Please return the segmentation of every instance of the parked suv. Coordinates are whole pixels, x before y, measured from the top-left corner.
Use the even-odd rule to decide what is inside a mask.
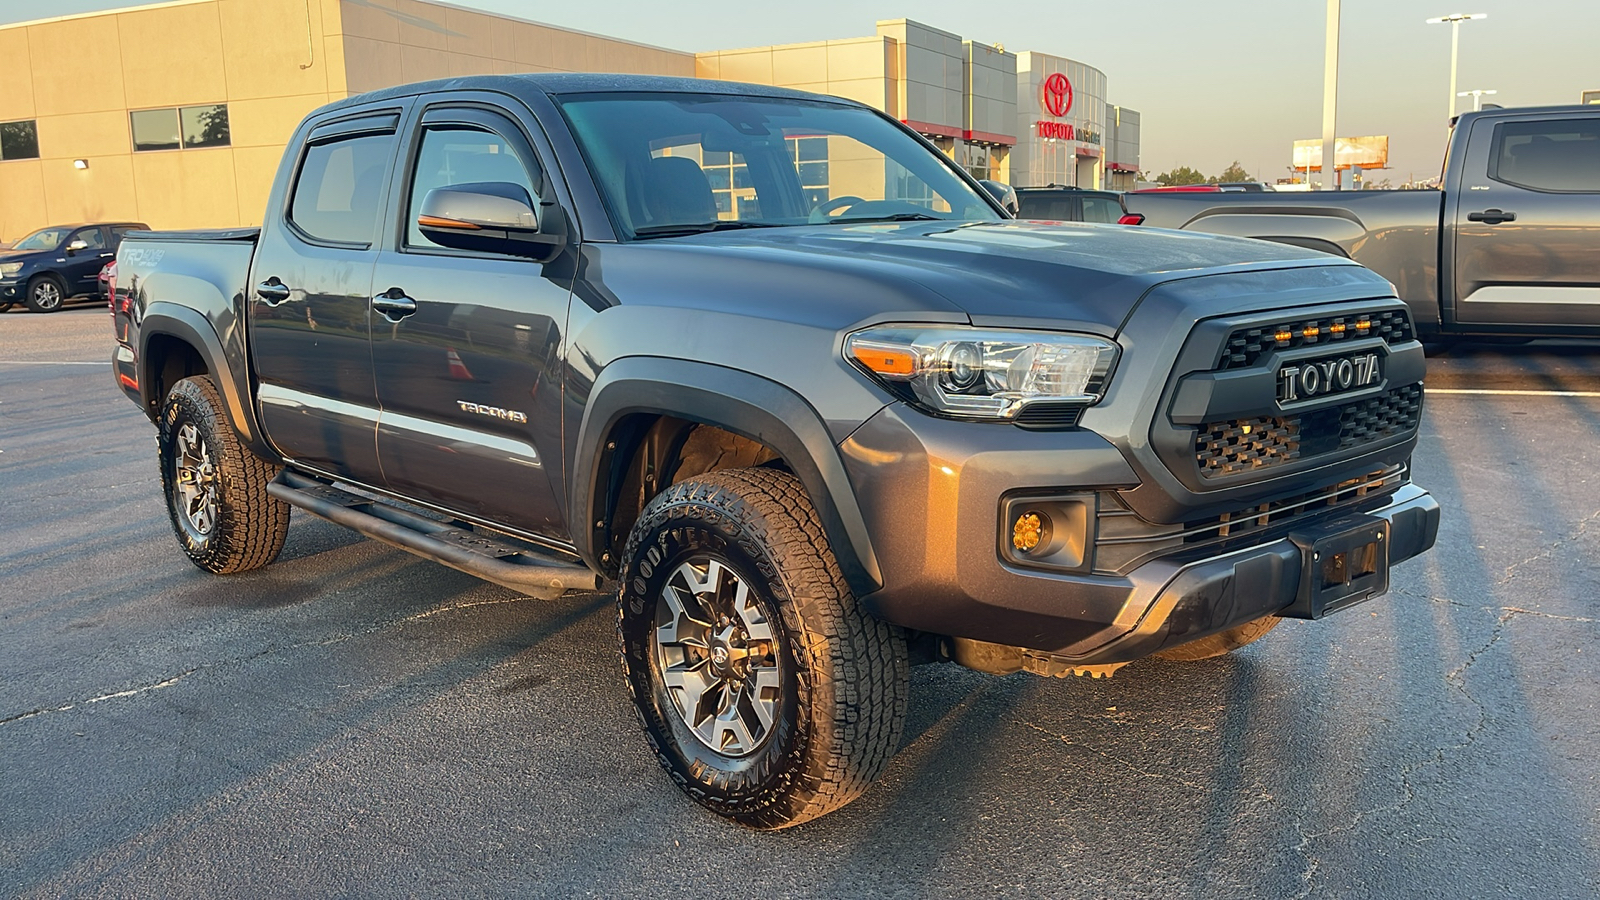
[[[0,312],[20,301],[33,312],[53,312],[59,310],[68,298],[82,295],[99,296],[98,276],[104,266],[112,260],[124,236],[130,231],[148,230],[148,225],[133,222],[49,226],[36,231],[20,240],[8,250],[0,251]]]
[[[1105,223],[1118,223],[1125,214],[1121,195],[1116,192],[1082,189],[1075,187],[1051,185],[1037,188],[1020,188],[1016,190],[1020,210],[1018,219]]]

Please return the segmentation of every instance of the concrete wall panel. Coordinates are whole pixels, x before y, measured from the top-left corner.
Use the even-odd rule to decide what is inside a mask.
[[[33,94],[37,114],[64,114],[125,109],[121,57],[116,18],[112,15],[61,20],[28,27],[27,32],[33,77]]]
[[[235,148],[268,146],[282,149],[305,114],[329,101],[328,95],[300,95],[291,97],[236,101],[229,104],[230,127],[232,143]]]
[[[33,76],[27,28],[0,29],[0,60],[4,60],[4,68],[0,72],[0,121],[13,121],[34,118],[36,114],[34,99]]]
[[[83,170],[74,168],[69,159],[44,160],[41,170],[50,222],[97,221],[124,219],[140,220],[141,209],[136,195],[130,154],[89,158],[90,168]]]
[[[49,222],[42,172],[43,161],[35,160],[0,162],[0,240],[13,241]]]
[[[220,102],[228,96],[223,55],[222,31],[218,4],[205,4],[162,7],[115,15],[120,41],[124,94],[127,107],[133,109],[194,104],[205,101]],[[172,35],[182,35],[181,52],[176,55],[149,51],[170,46]]]
[[[131,152],[131,137],[128,113],[118,110],[101,112],[42,117],[37,120],[41,156],[46,159],[65,160],[127,154]]]
[[[236,185],[238,215],[234,224],[252,226],[261,225],[273,181],[285,151],[281,145],[234,149],[234,170]]]
[[[773,49],[772,62],[773,83],[781,85],[827,81],[830,77],[828,73],[829,54],[825,43],[808,44]]]
[[[136,184],[140,218],[155,228],[178,228],[237,224],[240,220],[234,162],[235,151],[224,149],[138,153],[132,155],[133,178]]]
[[[216,7],[220,14],[228,99],[248,99],[308,94],[325,94],[328,90],[328,79],[322,67],[328,63],[320,45],[320,8],[297,0],[218,0]]]

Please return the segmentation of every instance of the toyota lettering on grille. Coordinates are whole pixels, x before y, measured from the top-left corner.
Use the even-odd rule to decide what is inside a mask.
[[[1349,357],[1314,361],[1282,366],[1278,372],[1278,399],[1280,403],[1291,402],[1345,392],[1376,384],[1382,377],[1377,353],[1367,353]]]

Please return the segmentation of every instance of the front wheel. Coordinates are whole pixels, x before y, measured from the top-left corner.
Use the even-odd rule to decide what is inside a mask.
[[[65,298],[65,288],[60,279],[52,275],[39,275],[30,281],[26,289],[25,304],[29,310],[38,313],[46,313],[58,311],[63,305]]]
[[[232,574],[265,566],[276,558],[285,543],[290,515],[288,505],[266,493],[277,469],[245,449],[225,417],[223,402],[209,376],[195,376],[178,381],[166,398],[159,421],[159,454],[162,479],[172,527],[187,556],[197,566],[215,574]]]
[[[619,625],[625,672],[648,739],[664,769],[691,798],[719,814],[754,828],[775,829],[795,825],[839,808],[859,796],[884,769],[898,745],[904,724],[908,681],[907,646],[903,631],[862,612],[843,578],[804,489],[792,474],[765,468],[718,471],[673,486],[648,503],[630,535],[623,562]]]

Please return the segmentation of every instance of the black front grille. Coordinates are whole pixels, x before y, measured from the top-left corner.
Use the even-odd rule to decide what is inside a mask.
[[[1224,421],[1200,426],[1195,434],[1195,458],[1202,477],[1213,478],[1259,470],[1380,440],[1415,429],[1419,422],[1422,398],[1422,385],[1412,384],[1395,388],[1383,394],[1311,412]]]
[[[1306,517],[1335,510],[1360,511],[1382,505],[1393,492],[1409,480],[1408,465],[1396,464],[1357,478],[1263,504],[1259,504],[1198,521],[1164,525],[1147,522],[1122,503],[1114,492],[1102,492],[1097,517],[1094,571],[1103,574],[1123,574],[1156,557],[1201,545],[1213,545],[1219,550],[1284,534]]]
[[[1273,325],[1237,329],[1230,334],[1216,368],[1220,371],[1254,366],[1264,355],[1273,350],[1288,350],[1304,346],[1333,345],[1356,338],[1379,337],[1391,344],[1413,340],[1414,332],[1405,310],[1391,309],[1372,313],[1360,313],[1310,319],[1288,319]],[[1357,327],[1362,320],[1370,325],[1365,331]],[[1277,340],[1281,334],[1288,334],[1287,340]]]

